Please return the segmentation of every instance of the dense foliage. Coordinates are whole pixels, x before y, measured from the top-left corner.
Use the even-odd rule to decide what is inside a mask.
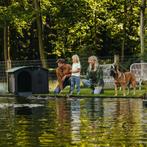
[[[60,56],[67,57],[71,57],[72,54],[76,53],[83,57],[86,57],[92,54],[103,57],[108,56],[112,56],[115,54],[125,55],[124,56],[128,55],[132,56],[140,53],[140,40],[139,36],[140,14],[140,8],[141,0],[117,0],[117,2],[113,0],[41,0],[0,0],[0,36],[0,50],[1,48],[0,56],[0,60],[4,60],[4,32],[4,27],[5,25],[9,26],[9,40],[11,60],[17,60],[40,59],[40,56],[38,38],[37,34],[38,32],[36,17],[40,17],[40,21],[42,26],[42,31],[44,51],[48,58],[54,57],[55,58]],[[35,1],[36,1],[40,9],[35,9]]]

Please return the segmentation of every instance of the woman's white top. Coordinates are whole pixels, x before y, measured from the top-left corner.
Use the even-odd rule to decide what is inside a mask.
[[[73,71],[71,75],[74,76],[80,76],[80,71],[78,72],[74,72],[77,71],[79,69],[81,69],[81,67],[80,63],[73,63],[72,66],[72,71]]]

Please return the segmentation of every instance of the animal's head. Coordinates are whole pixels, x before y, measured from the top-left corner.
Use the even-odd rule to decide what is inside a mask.
[[[115,76],[117,72],[117,66],[115,65],[111,65],[110,72],[110,76],[115,77]]]

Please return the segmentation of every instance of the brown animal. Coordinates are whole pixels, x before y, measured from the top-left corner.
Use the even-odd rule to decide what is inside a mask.
[[[131,85],[133,89],[133,93],[135,96],[136,90],[136,83],[137,85],[136,79],[134,74],[130,72],[121,72],[119,71],[117,66],[116,65],[112,65],[114,66],[111,66],[110,73],[110,77],[111,75],[114,79],[115,92],[115,96],[119,95],[118,94],[118,87],[121,86],[123,92],[123,96],[126,96],[126,87],[128,87],[128,95],[130,91],[130,85]]]

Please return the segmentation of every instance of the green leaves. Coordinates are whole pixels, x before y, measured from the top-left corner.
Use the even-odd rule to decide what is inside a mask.
[[[11,1],[0,1],[0,27],[2,28],[6,22],[17,32],[17,35],[22,37],[22,41],[28,38],[30,43],[33,42],[36,48],[36,37],[37,29],[35,32],[36,26],[36,13],[40,13],[42,20],[42,26],[44,33],[43,35],[46,52],[59,56],[72,55],[75,51],[77,54],[82,52],[83,57],[89,55],[88,50],[92,53],[89,54],[95,54],[99,56],[112,56],[116,49],[119,54],[121,53],[122,43],[125,37],[124,49],[125,47],[124,54],[128,50],[130,55],[133,54],[133,49],[140,51],[139,44],[139,40],[138,31],[140,20],[139,21],[140,13],[140,8],[141,0],[128,1],[124,0],[71,0],[40,0],[40,9],[35,10],[33,6],[34,4],[34,0],[15,0]],[[32,49],[31,43],[30,44],[29,49],[34,51],[34,46]],[[12,38],[14,42],[18,41],[14,38]]]

